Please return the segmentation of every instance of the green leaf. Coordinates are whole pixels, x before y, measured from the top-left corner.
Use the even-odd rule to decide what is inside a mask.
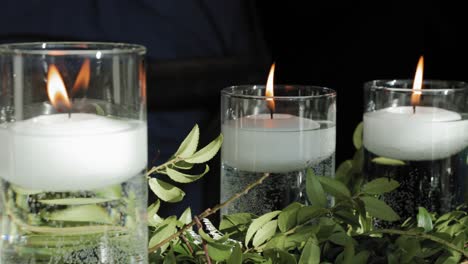
[[[277,223],[278,220],[272,220],[267,223],[260,228],[256,233],[253,239],[253,243],[252,243],[254,247],[257,247],[261,245],[266,241],[268,240],[276,233]]]
[[[173,250],[169,250],[171,251],[165,256],[163,264],[177,264],[176,258],[174,254]]]
[[[171,168],[175,168],[184,170],[188,170],[192,168],[193,168],[194,165],[190,163],[186,162],[182,160],[180,161],[179,161],[171,165],[168,166]]]
[[[404,263],[410,263],[413,259],[416,256],[420,254],[421,250],[420,241],[419,243],[418,239],[404,236],[399,236],[395,242],[400,248],[404,253],[401,257],[401,262]]]
[[[280,233],[274,236],[265,244],[264,249],[270,249],[275,248],[279,249],[284,250],[286,249],[286,245],[287,239],[286,235]],[[292,245],[288,245],[290,246],[294,246],[293,243]]]
[[[243,261],[242,254],[242,250],[240,244],[236,243],[235,247],[234,247],[230,256],[227,261],[227,264],[242,264],[242,259]]]
[[[308,198],[312,205],[315,205],[321,207],[326,207],[327,201],[326,195],[320,182],[311,169],[309,169],[311,168],[307,169],[306,180],[306,191]]]
[[[184,160],[187,162],[197,164],[206,162],[213,158],[219,150],[222,144],[223,140],[223,136],[221,133],[218,137],[206,146],[189,157]]]
[[[115,200],[116,199],[96,198],[64,198],[62,199],[49,199],[39,200],[40,203],[51,205],[80,205],[95,204],[104,203]]]
[[[355,252],[354,245],[350,241],[345,245],[343,255],[343,264],[355,264],[354,260]]]
[[[377,157],[373,159],[372,158],[372,162],[382,165],[393,166],[400,166],[405,165],[405,162],[401,160],[394,159],[383,157]]]
[[[340,210],[336,211],[333,213],[334,217],[335,217],[347,224],[352,225],[352,226],[357,228],[360,227],[359,216],[359,215],[353,213],[352,211],[348,210],[344,209],[346,210]]]
[[[160,201],[161,200],[157,199],[156,202],[155,202],[148,207],[147,212],[148,216],[151,216],[157,213],[160,207]]]
[[[329,212],[325,209],[321,207],[315,206],[304,206],[298,210],[297,217],[297,222],[298,224],[302,224],[313,219],[321,216]]]
[[[428,232],[432,230],[433,228],[432,218],[428,211],[424,208],[423,207],[419,207],[418,209],[417,220],[417,226],[420,227],[424,228],[425,231]]]
[[[350,178],[349,175],[351,171],[352,173],[353,168],[353,164],[352,160],[347,160],[341,163],[336,171],[335,175],[335,179],[345,184],[346,184],[349,182]]]
[[[219,243],[208,243],[208,253],[210,257],[211,258],[216,261],[223,261],[229,258],[231,251],[232,246],[226,245]]]
[[[74,206],[62,210],[55,211],[44,216],[48,220],[59,221],[82,222],[92,222],[99,223],[112,224],[112,221],[109,215],[105,209],[99,206],[95,205],[82,205],[78,206]]]
[[[390,192],[394,190],[399,187],[400,184],[396,181],[392,179],[388,178],[377,178],[367,183],[362,187],[362,191],[368,194],[375,195],[379,195],[381,194]]]
[[[185,158],[189,157],[194,154],[197,148],[199,140],[199,134],[200,136],[198,124],[197,126],[196,124],[187,136],[183,141],[174,155],[176,157],[180,157]]]
[[[111,198],[118,199],[122,198],[122,186],[119,184],[104,188],[93,190],[97,197],[104,198]]]
[[[320,262],[320,249],[316,238],[309,238],[306,243],[303,249],[302,248],[302,253],[299,260],[298,264],[319,264]]]
[[[356,149],[360,149],[362,147],[363,129],[363,122],[360,122],[356,128],[353,134],[353,143]]]
[[[272,264],[295,264],[297,263],[296,259],[292,255],[285,251],[278,249],[269,249],[264,251],[264,255],[266,259],[270,261],[271,262],[260,262],[263,264],[271,263]]]
[[[227,215],[223,215],[222,218],[219,228],[220,231],[226,230],[240,225],[245,225],[251,222],[253,216],[249,213],[236,213],[238,214]]]
[[[176,170],[170,168],[166,168],[166,172],[169,177],[176,182],[183,183],[189,183],[197,180],[204,176],[205,174],[209,172],[209,166],[207,165],[205,165],[205,171],[202,173],[197,175],[193,175],[182,173]]]
[[[202,239],[209,243],[216,243],[217,241],[210,236],[203,231],[205,230],[199,229],[198,232]]]
[[[369,255],[370,257],[370,252],[366,250],[363,250],[354,256],[353,260],[353,264],[364,264],[368,263]]]
[[[293,203],[289,205],[289,206],[282,210],[278,217],[278,226],[281,232],[285,232],[292,228],[292,227],[296,225],[297,221],[297,214],[298,210],[302,207],[302,205],[298,203]]]
[[[164,240],[177,232],[177,230],[176,226],[177,220],[175,216],[171,216],[164,220],[156,230],[151,238],[149,242],[149,248],[151,248],[162,242]],[[169,243],[167,243],[161,248],[161,252],[165,251],[169,245]]]
[[[179,219],[179,221],[183,223],[184,224],[189,224],[192,220],[192,214],[191,209],[189,206],[182,214]]]
[[[337,232],[335,233],[334,233],[330,236],[328,238],[329,241],[333,242],[333,243],[341,246],[345,246],[351,241],[351,237],[350,237],[344,232]]]
[[[246,234],[245,241],[245,245],[247,246],[250,240],[257,231],[267,223],[275,217],[281,213],[281,211],[274,211],[263,215],[253,220],[248,229]]]
[[[148,180],[150,187],[154,194],[164,201],[173,203],[181,201],[184,198],[185,194],[182,190],[172,185],[161,180],[154,178],[152,178]]]
[[[106,114],[102,107],[98,104],[97,103],[93,103],[91,104],[95,107],[96,113],[97,115],[102,116],[106,116]]]
[[[336,197],[347,197],[347,198],[351,197],[350,191],[348,189],[343,183],[330,177],[321,176],[317,176],[324,190],[330,194]]]
[[[395,221],[399,220],[400,217],[394,211],[394,210],[383,201],[375,198],[373,197],[364,196],[359,198],[364,202],[365,208],[370,215],[377,218],[388,221]]]

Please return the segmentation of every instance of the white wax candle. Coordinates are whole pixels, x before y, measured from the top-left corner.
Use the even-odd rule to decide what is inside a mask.
[[[0,126],[0,177],[12,183],[28,189],[51,191],[66,191],[89,190],[105,187],[109,185],[120,183],[136,175],[146,168],[147,160],[147,129],[145,123],[140,121],[120,120],[91,114],[73,113],[70,118],[65,114],[45,115],[22,121]]]
[[[243,117],[235,120],[228,120],[222,126],[222,132],[224,136],[224,140],[222,150],[222,157],[223,163],[240,170],[256,172],[283,172],[294,171],[303,169],[312,164],[327,158],[335,152],[335,126],[327,128],[320,129],[320,124],[316,121],[287,114],[274,114],[274,119],[271,119],[269,114],[261,114]]]
[[[413,114],[413,107],[407,106],[403,107],[391,107],[364,114],[364,137],[363,142],[366,149],[377,155],[394,159],[419,161],[424,160],[433,160],[446,158],[457,153],[465,148],[468,144],[468,121],[462,119],[459,113],[435,107],[424,107],[418,106]]]

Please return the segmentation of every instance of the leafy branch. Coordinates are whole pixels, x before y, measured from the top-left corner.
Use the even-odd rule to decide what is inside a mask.
[[[302,264],[327,263],[438,263],[456,263],[467,260],[468,214],[465,207],[442,215],[428,212],[425,208],[420,208],[416,219],[408,219],[400,226],[394,225],[396,229],[379,229],[374,226],[373,220],[393,222],[400,219],[396,212],[379,197],[385,194],[391,192],[399,187],[399,182],[386,178],[377,178],[367,183],[362,174],[363,160],[362,137],[362,125],[359,125],[353,136],[356,152],[352,159],[346,161],[339,166],[334,178],[316,175],[308,168],[306,176],[306,192],[309,204],[292,203],[284,209],[257,216],[247,213],[240,213],[223,216],[219,227],[215,228],[206,218],[245,194],[267,178],[270,174],[265,174],[226,201],[192,218],[189,208],[178,218],[174,216],[163,219],[156,214],[160,204],[159,200],[148,209],[151,236],[150,245],[150,257],[157,262],[172,263],[224,263],[231,264],[254,263],[298,263]],[[168,162],[149,170],[154,174],[165,174],[175,182],[186,183],[196,180],[205,175],[208,169],[202,174],[190,175],[182,171],[190,170],[193,166],[207,161],[215,155],[221,144],[219,138],[197,152],[199,131],[196,126],[184,141],[179,149]],[[161,200],[168,202],[177,202],[183,198],[184,193],[177,187],[154,181],[161,181],[148,175],[150,187]],[[372,162],[395,166],[402,166],[404,162],[380,157]],[[193,225],[198,225],[198,233],[192,229]]]

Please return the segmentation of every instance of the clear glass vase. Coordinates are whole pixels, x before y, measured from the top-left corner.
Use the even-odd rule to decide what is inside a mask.
[[[64,43],[29,43],[0,45],[0,259],[1,263],[147,263],[147,227],[146,222],[147,188],[145,177],[147,161],[147,140],[144,47],[130,44],[68,42]]]

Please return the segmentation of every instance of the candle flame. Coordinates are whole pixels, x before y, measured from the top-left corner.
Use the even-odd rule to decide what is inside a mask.
[[[90,60],[86,59],[83,63],[78,74],[73,87],[72,90],[72,95],[82,89],[87,90],[89,85],[90,77]]]
[[[274,87],[274,79],[275,63],[273,63],[270,69],[270,71],[268,77],[266,86],[266,90],[265,95],[268,97],[273,97],[274,95],[274,91],[273,93]],[[271,112],[274,112],[275,110],[275,103],[273,98],[267,98],[267,105]]]
[[[60,110],[64,107],[71,110],[71,104],[67,92],[65,85],[61,76],[57,68],[53,63],[49,67],[47,83],[47,91],[49,99],[54,107],[58,110]]]
[[[421,56],[418,61],[417,68],[413,84],[413,92],[411,98],[411,103],[414,107],[418,105],[419,105],[422,92],[423,76],[424,60],[423,56]]]

